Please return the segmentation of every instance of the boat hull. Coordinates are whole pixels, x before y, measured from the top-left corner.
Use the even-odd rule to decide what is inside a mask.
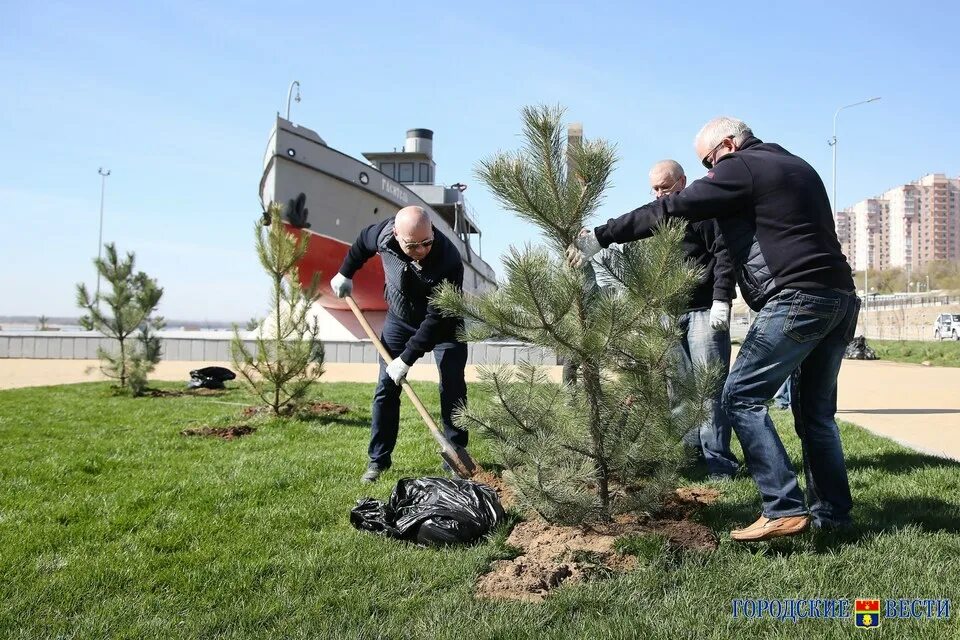
[[[306,284],[318,275],[322,294],[319,304],[330,311],[348,309],[344,302],[332,295],[328,282],[337,272],[350,247],[363,229],[393,216],[404,206],[418,205],[428,212],[435,227],[454,242],[464,260],[464,291],[479,292],[495,287],[494,272],[434,209],[412,192],[365,163],[329,147],[313,132],[278,117],[264,159],[264,171],[260,187],[261,201],[265,206],[272,202],[286,204],[301,193],[306,196],[308,243],[307,255],[300,264],[300,278]],[[368,261],[354,277],[354,297],[363,311],[385,311],[383,266],[379,259]],[[285,209],[285,225],[293,227]]]

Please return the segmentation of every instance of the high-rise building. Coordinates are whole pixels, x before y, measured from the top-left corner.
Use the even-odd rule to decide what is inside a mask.
[[[836,232],[841,245],[841,249],[851,263],[853,259],[853,247],[850,233],[851,225],[850,219],[852,214],[851,209],[844,209],[836,212],[835,221]]]
[[[837,212],[838,237],[854,270],[862,270],[867,264],[872,270],[899,267],[916,269],[935,261],[960,261],[960,178],[948,178],[943,174],[929,174],[916,181],[890,189],[878,197],[865,199],[848,209]]]
[[[887,230],[889,214],[889,205],[887,201],[877,198],[870,198],[855,204],[852,209],[851,222],[853,258],[856,265],[867,265],[872,269],[882,269],[888,259],[887,238]]]

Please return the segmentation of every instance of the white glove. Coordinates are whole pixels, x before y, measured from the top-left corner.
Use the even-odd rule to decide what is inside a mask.
[[[346,277],[339,273],[330,280],[330,285],[333,292],[338,298],[343,298],[352,293],[352,279]]]
[[[400,386],[410,369],[410,365],[407,365],[401,358],[397,357],[390,362],[386,367],[386,371],[390,378],[399,386]]]
[[[580,234],[568,248],[566,251],[567,260],[571,267],[581,267],[601,251],[602,247],[597,239],[593,230],[587,229],[583,229]]]
[[[710,314],[709,318],[711,327],[715,330],[723,330],[729,328],[730,316],[730,303],[722,301],[715,300],[710,310]]]

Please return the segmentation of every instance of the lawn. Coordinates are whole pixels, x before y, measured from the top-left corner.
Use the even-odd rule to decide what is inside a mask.
[[[960,342],[954,341],[931,342],[923,341],[893,341],[869,340],[868,345],[874,349],[880,359],[899,362],[920,363],[926,361],[935,366],[941,366],[960,367]]]
[[[178,432],[191,426],[236,424],[245,396],[237,389],[222,397],[128,398],[113,396],[105,383],[0,391],[0,637],[7,638],[583,638],[862,637],[851,619],[785,621],[732,618],[733,598],[950,598],[952,608],[960,604],[960,464],[916,453],[848,424],[842,427],[859,525],[850,534],[811,534],[752,547],[731,543],[725,532],[756,517],[760,505],[751,479],[722,484],[723,499],[700,513],[700,520],[720,533],[721,545],[714,553],[654,556],[630,573],[559,590],[542,605],[473,600],[473,582],[492,560],[510,556],[503,533],[473,548],[421,549],[353,530],[348,521],[349,508],[363,495],[386,497],[397,478],[437,473],[439,461],[414,409],[405,401],[396,464],[373,489],[357,481],[364,467],[371,384],[323,384],[323,399],[349,404],[354,411],[337,419],[259,423],[257,433],[234,441],[182,437]],[[884,620],[874,637],[960,637],[956,610],[949,620]],[[773,412],[790,453],[798,461],[798,445],[786,412]],[[429,406],[437,413],[435,386],[416,384]],[[472,448],[480,463],[492,462],[481,443]],[[702,477],[692,469],[686,483]]]

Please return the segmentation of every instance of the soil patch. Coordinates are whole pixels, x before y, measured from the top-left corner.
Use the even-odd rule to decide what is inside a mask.
[[[346,414],[350,411],[349,407],[341,404],[323,401],[324,402],[313,402],[300,405],[293,409],[285,408],[280,411],[284,415],[289,415],[292,413],[303,416],[314,417],[322,417],[340,415]],[[242,414],[245,418],[273,412],[271,408],[267,406],[251,406],[243,409]]]
[[[200,436],[217,437],[226,440],[232,440],[255,432],[256,428],[245,425],[234,425],[236,426],[218,427],[210,427],[190,428],[182,430],[180,434],[184,436]]]
[[[585,581],[591,577],[632,570],[638,563],[636,556],[621,554],[615,550],[616,540],[622,536],[650,534],[662,537],[670,549],[681,551],[711,551],[717,548],[717,538],[708,527],[688,519],[699,506],[712,503],[720,496],[716,490],[684,487],[672,494],[664,508],[653,517],[631,514],[619,515],[613,522],[587,527],[575,527],[552,525],[538,517],[533,517],[515,526],[506,543],[520,550],[522,554],[513,559],[493,562],[488,573],[480,577],[476,585],[477,598],[515,600],[531,602],[541,602],[555,587]],[[497,487],[486,478],[474,477],[479,481]],[[494,477],[502,484],[502,479]]]
[[[503,507],[508,509],[516,504],[516,495],[503,478],[489,471],[484,471],[474,475],[469,479],[489,486],[495,490]]]

